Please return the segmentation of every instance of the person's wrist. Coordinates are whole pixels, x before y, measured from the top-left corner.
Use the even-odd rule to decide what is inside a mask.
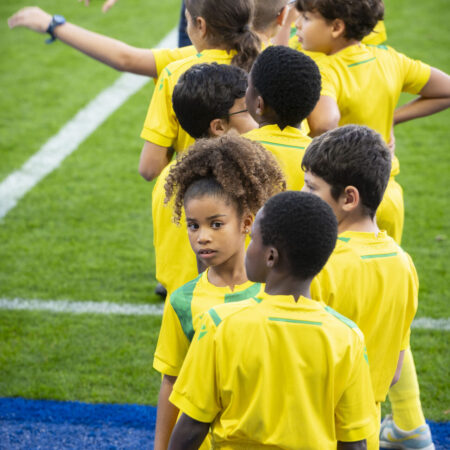
[[[55,29],[60,26],[67,22],[66,21],[64,17],[60,15],[56,14],[54,15],[53,15],[49,24],[46,30],[46,31],[50,36],[51,37],[46,40],[46,43],[51,43],[55,41],[56,40]]]

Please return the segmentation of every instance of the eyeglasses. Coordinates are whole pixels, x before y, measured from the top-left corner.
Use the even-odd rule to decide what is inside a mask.
[[[248,112],[248,109],[244,109],[242,110],[230,113],[228,113],[228,116],[230,116],[246,112]]]

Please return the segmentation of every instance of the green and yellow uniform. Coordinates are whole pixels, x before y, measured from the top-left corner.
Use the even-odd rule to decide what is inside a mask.
[[[174,291],[166,301],[159,337],[154,356],[153,367],[161,373],[166,375],[177,376],[179,373],[195,331],[198,327],[199,315],[213,307],[225,303],[236,302],[251,298],[259,294],[262,288],[261,284],[248,281],[241,285],[235,286],[233,291],[228,287],[218,287],[208,282],[208,270],[197,277]]]
[[[311,140],[302,130],[289,126],[281,130],[278,125],[273,124],[261,127],[250,131],[242,136],[246,138],[260,143],[269,151],[273,154],[283,171],[286,178],[287,185],[287,189],[292,190],[301,190],[304,183],[304,173],[301,168],[301,164],[305,151]]]
[[[293,296],[270,296],[264,294],[256,298],[235,304],[215,307],[204,314],[170,398],[181,411],[196,420],[211,424],[213,448],[228,449],[278,448],[291,449],[307,448],[336,449],[336,440],[355,441],[365,439],[375,428],[375,409],[363,336],[355,324],[319,302],[302,297],[295,302]]]
[[[194,56],[198,53],[194,46],[191,45],[183,47],[171,49],[153,49],[152,51],[155,61],[158,77],[166,66],[175,61],[178,61],[189,57]]]
[[[370,363],[370,372],[376,402],[383,402],[395,373],[400,351],[407,349],[409,345],[410,327],[418,306],[418,277],[413,263],[409,255],[401,249],[395,241],[384,232],[377,234],[365,232],[346,231],[339,235],[336,247],[326,265],[313,281],[310,294],[355,322],[364,334]]]

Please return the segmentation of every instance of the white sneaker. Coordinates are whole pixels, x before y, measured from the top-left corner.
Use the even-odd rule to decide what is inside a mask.
[[[380,432],[380,448],[399,449],[409,450],[413,449],[430,450],[435,450],[435,447],[433,443],[429,426],[426,424],[410,431],[404,431],[396,426],[391,415],[387,415],[381,423]]]

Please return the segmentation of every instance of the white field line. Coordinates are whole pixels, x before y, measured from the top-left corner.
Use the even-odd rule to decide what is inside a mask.
[[[148,82],[150,78],[143,76],[126,73],[118,78],[112,85],[103,91],[61,128],[59,132],[48,140],[37,153],[28,159],[20,169],[12,173],[0,183],[0,220],[10,211],[15,207],[20,199],[46,176],[58,167],[66,157],[70,155],[88,137],[116,110],[131,96],[139,90]],[[157,46],[157,48],[172,48],[177,46],[177,30],[173,29]]]
[[[57,300],[50,300],[46,301],[42,300],[38,300],[10,299],[0,298],[0,310],[38,311],[44,311],[60,313],[85,314],[122,315],[153,316],[161,316],[164,308],[164,304],[120,304],[108,302],[77,301]]]
[[[38,300],[12,299],[0,298],[0,310],[45,311],[61,313],[86,314],[123,315],[152,316],[161,316],[164,308],[164,304],[120,304],[108,302],[77,301],[57,300]],[[420,329],[441,330],[450,331],[450,318],[435,319],[423,317],[415,319],[411,328]]]

